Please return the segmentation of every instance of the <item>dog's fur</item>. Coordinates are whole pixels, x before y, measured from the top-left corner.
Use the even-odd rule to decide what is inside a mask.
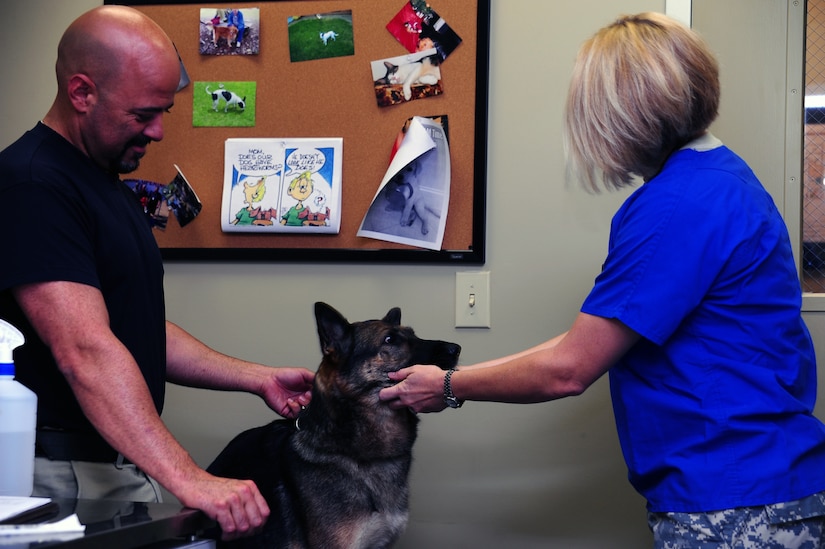
[[[240,97],[234,92],[222,88],[214,91],[210,91],[209,86],[206,86],[205,91],[211,96],[213,103],[213,110],[218,111],[218,106],[221,99],[225,100],[225,106],[224,111],[227,112],[230,106],[235,106],[241,111],[245,111],[245,103],[246,97]]]
[[[270,518],[260,535],[231,542],[235,546],[249,548],[285,549],[318,548],[340,549],[347,548],[379,549],[391,546],[405,529],[408,517],[408,475],[411,463],[411,450],[416,437],[418,418],[407,409],[395,410],[379,401],[378,392],[391,384],[387,374],[416,363],[435,364],[446,369],[456,365],[460,351],[460,345],[441,341],[419,339],[411,328],[400,326],[400,309],[392,308],[383,319],[351,323],[329,305],[315,303],[315,314],[323,357],[315,378],[310,405],[302,411],[297,421],[280,420],[242,433],[229,444],[208,469],[213,474],[234,478],[253,479],[271,507]]]
[[[401,226],[412,226],[416,219],[421,220],[421,235],[427,235],[430,230],[430,222],[438,223],[441,217],[440,209],[432,203],[420,188],[418,179],[422,163],[418,160],[414,160],[397,173],[391,180],[392,186],[388,195],[388,199],[393,207],[402,211],[400,222]]]
[[[337,32],[336,34],[335,32],[330,30],[330,31],[319,33],[320,37],[323,42],[325,46],[327,45],[329,40],[337,41],[337,36],[339,36]]]
[[[234,26],[217,26],[214,22],[210,22],[207,26],[211,27],[213,45],[217,47],[218,43],[221,39],[225,40],[228,46],[234,46],[238,35],[238,29]]]

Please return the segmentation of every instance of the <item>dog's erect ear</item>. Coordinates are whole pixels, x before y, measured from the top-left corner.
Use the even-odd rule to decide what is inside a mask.
[[[322,353],[325,355],[340,347],[339,343],[345,336],[350,327],[349,322],[335,309],[323,302],[315,302],[315,314]]]
[[[401,316],[401,312],[400,308],[396,307],[390,310],[383,319],[382,321],[391,325],[396,326],[400,325]]]

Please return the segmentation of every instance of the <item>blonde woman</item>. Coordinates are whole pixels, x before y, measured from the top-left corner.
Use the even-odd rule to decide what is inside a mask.
[[[800,314],[801,292],[785,224],[770,197],[745,162],[707,131],[717,114],[720,91],[717,62],[698,34],[662,14],[645,13],[620,18],[584,43],[577,58],[568,97],[564,132],[570,173],[594,191],[640,183],[613,218],[607,259],[569,332],[519,353],[445,373],[431,366],[415,366],[390,375],[397,384],[382,391],[382,400],[423,413],[458,406],[465,400],[531,403],[581,394],[604,373],[609,373],[616,425],[632,484],[646,499],[656,548],[777,547],[821,547],[825,506],[825,426],[812,415],[816,391],[816,363],[811,339]]]

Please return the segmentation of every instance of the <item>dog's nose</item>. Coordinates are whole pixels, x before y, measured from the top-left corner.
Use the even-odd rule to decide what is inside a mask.
[[[444,348],[444,363],[441,367],[445,366],[448,368],[452,368],[457,365],[459,360],[459,356],[461,349],[460,345],[453,343],[445,343]]]

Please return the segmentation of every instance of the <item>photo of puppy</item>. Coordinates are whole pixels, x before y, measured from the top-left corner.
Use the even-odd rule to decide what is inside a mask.
[[[212,109],[217,112],[221,98],[225,102],[224,111],[226,113],[230,107],[234,107],[241,111],[245,109],[246,96],[242,98],[233,92],[222,88],[214,91],[210,91],[208,84],[205,88],[206,93],[210,95],[212,100]]]

